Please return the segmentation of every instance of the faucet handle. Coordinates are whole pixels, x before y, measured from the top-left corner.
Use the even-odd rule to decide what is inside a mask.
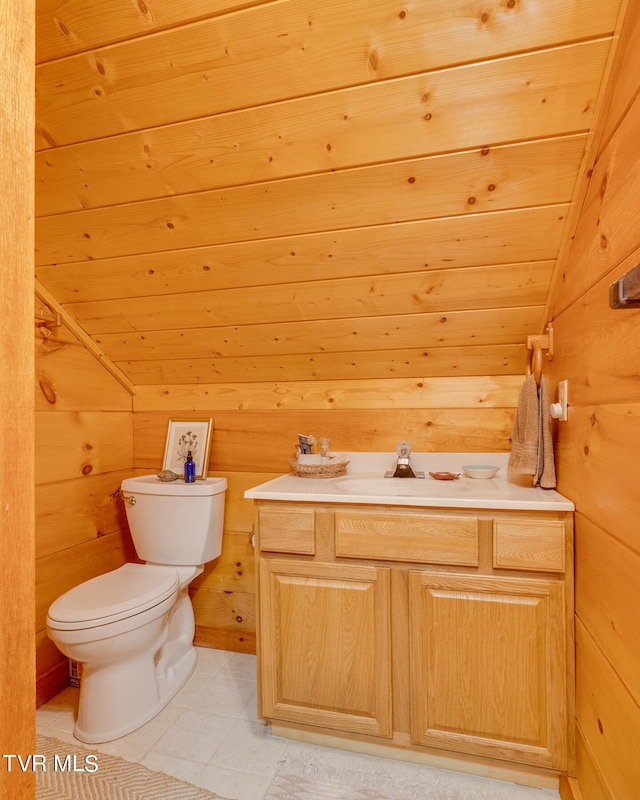
[[[402,440],[397,443],[396,450],[398,457],[403,458],[408,458],[411,453],[412,447],[410,442],[406,440]]]

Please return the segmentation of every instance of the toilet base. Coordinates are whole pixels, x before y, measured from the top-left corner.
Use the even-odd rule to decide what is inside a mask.
[[[102,743],[119,738],[139,728],[159,713],[184,685],[196,667],[197,655],[193,642],[196,624],[186,584],[178,592],[177,600],[170,598],[167,603],[172,603],[171,609],[155,622],[122,635],[119,640],[123,645],[128,636],[135,644],[127,657],[116,660],[112,658],[78,659],[83,665],[78,713],[73,736],[85,743]],[[112,655],[108,639],[104,651]]]
[[[183,653],[179,660],[172,665],[164,676],[150,675],[148,669],[139,670],[138,674],[139,680],[119,685],[115,689],[111,684],[115,673],[110,669],[107,681],[101,680],[102,676],[98,673],[83,677],[81,687],[81,699],[78,716],[73,732],[75,737],[85,743],[91,744],[107,742],[121,737],[139,728],[158,714],[182,688],[194,671],[197,660],[197,653],[192,644],[190,649]],[[107,717],[118,721],[115,727],[98,730],[90,723],[95,719],[99,719],[103,725]],[[110,706],[109,714],[102,712],[105,702]],[[92,710],[90,715],[83,713],[83,708]]]

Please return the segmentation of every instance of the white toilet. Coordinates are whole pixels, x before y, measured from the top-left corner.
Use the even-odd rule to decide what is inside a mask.
[[[154,717],[182,687],[195,669],[196,653],[193,643],[195,624],[188,586],[204,569],[204,564],[218,557],[221,553],[226,478],[209,478],[189,484],[179,480],[171,483],[162,482],[154,475],[123,479],[121,487],[131,534],[138,555],[146,564],[131,563],[87,581],[65,593],[51,604],[47,618],[47,634],[68,658],[83,664],[78,713],[74,734],[81,742],[94,743],[110,741],[133,731]]]

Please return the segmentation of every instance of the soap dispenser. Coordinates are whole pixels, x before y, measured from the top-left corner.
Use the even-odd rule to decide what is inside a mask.
[[[191,451],[188,451],[187,458],[184,465],[184,479],[185,483],[194,483],[196,479],[195,474],[196,470],[196,466],[193,460]]]

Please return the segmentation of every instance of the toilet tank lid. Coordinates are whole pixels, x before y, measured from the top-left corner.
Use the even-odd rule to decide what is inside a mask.
[[[121,487],[123,491],[142,494],[172,496],[209,496],[222,493],[227,489],[227,479],[223,477],[208,477],[204,479],[197,480],[193,483],[186,483],[181,479],[171,482],[163,482],[154,474],[127,478],[122,481]]]
[[[51,604],[48,614],[48,621],[54,623],[74,623],[94,621],[97,626],[139,613],[160,603],[179,588],[179,575],[176,568],[144,564],[128,563],[121,567],[86,581],[65,593]]]

